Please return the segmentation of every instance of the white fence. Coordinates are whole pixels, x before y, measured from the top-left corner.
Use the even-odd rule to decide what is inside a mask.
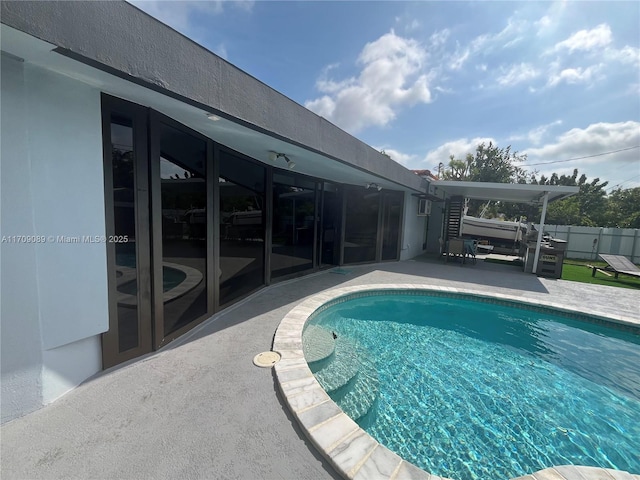
[[[586,259],[595,260],[600,253],[608,254],[623,255],[635,263],[640,263],[640,229],[634,229],[555,225],[544,225],[544,231],[553,237],[567,241],[567,247],[566,258]]]

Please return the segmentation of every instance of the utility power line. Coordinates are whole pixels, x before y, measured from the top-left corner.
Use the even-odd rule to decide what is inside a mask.
[[[612,192],[618,187],[626,183],[634,180],[635,179],[640,177],[640,175],[635,175],[637,176],[632,177],[617,184],[613,186],[608,188],[607,194],[611,193]]]
[[[629,147],[617,150],[591,155],[573,158],[568,159],[564,160],[559,160],[546,162],[542,162],[530,164],[524,164],[519,166],[533,166],[550,164],[561,163],[584,159],[597,157],[617,153],[634,149],[640,148],[640,144],[635,146]]]

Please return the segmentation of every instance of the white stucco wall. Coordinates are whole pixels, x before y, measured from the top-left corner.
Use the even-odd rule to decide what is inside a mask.
[[[37,284],[36,248],[34,244],[20,243],[9,243],[6,239],[0,245],[0,309],[1,351],[0,371],[2,422],[38,408],[42,404],[41,385],[42,347]],[[31,186],[31,169],[27,147],[26,110],[26,97],[24,85],[24,63],[1,55],[1,94],[0,111],[1,125],[0,176],[0,235],[4,237],[18,235],[35,235]]]
[[[105,235],[100,102],[100,91],[64,76],[5,57],[2,61],[2,235],[34,235],[46,237],[44,244],[2,244],[2,421],[28,412],[59,397],[101,368],[100,334],[108,329],[108,303],[105,244],[63,243],[57,237],[81,237],[85,235]]]
[[[36,247],[43,341],[45,349],[55,348],[108,330],[106,254],[105,244],[96,243],[62,243],[57,237],[105,236],[104,189],[101,129],[100,91],[60,75],[34,67],[27,67],[25,77],[28,95],[28,137],[32,174],[32,189],[35,227],[39,234],[55,238]]]
[[[422,247],[425,240],[425,224],[427,217],[422,216],[418,216],[418,197],[412,195],[406,191],[404,202],[404,226],[402,238],[402,246],[400,260],[407,260],[423,253]]]
[[[431,213],[429,220],[427,236],[427,252],[436,254],[440,252],[440,239],[443,235],[444,210],[445,202],[432,202]]]

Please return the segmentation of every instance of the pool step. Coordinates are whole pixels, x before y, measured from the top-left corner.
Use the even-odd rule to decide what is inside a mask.
[[[340,397],[340,391],[349,386],[349,384],[357,375],[360,367],[359,354],[357,347],[351,342],[340,337],[335,343],[335,347],[334,354],[330,362],[323,368],[315,373],[316,378],[323,388],[329,393],[334,393]]]
[[[355,421],[357,421],[369,413],[373,408],[378,397],[379,387],[379,380],[375,368],[366,364],[362,364],[355,381],[347,393],[341,399],[334,399],[343,411],[351,418]]]
[[[312,371],[316,371],[322,368],[322,362],[329,360],[334,353],[336,343],[331,331],[315,325],[309,325],[304,329],[303,340],[303,349],[305,357]]]
[[[350,418],[357,420],[370,412],[375,403],[378,396],[379,381],[376,370],[367,359],[368,353],[361,347],[343,337],[333,338],[332,332],[317,326],[309,326],[314,329],[305,333],[305,354],[310,367],[321,386]],[[328,338],[330,338],[333,349],[329,355],[330,348]],[[318,346],[314,344],[318,339],[322,343]],[[308,360],[314,358],[314,363]]]

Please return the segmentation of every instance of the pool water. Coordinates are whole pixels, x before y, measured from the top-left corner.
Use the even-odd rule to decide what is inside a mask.
[[[337,342],[350,342],[366,353],[360,360],[376,369],[379,381],[378,397],[372,409],[356,421],[375,439],[407,460],[433,474],[460,480],[493,480],[513,478],[555,465],[572,464],[618,469],[640,474],[640,335],[573,319],[567,316],[462,298],[435,297],[426,295],[381,294],[350,300],[329,307],[308,322],[337,333]]]
[[[186,273],[175,268],[163,266],[163,292],[166,292],[176,287],[186,279]],[[135,279],[131,281],[118,286],[117,291],[130,295],[137,295],[137,280]]]

